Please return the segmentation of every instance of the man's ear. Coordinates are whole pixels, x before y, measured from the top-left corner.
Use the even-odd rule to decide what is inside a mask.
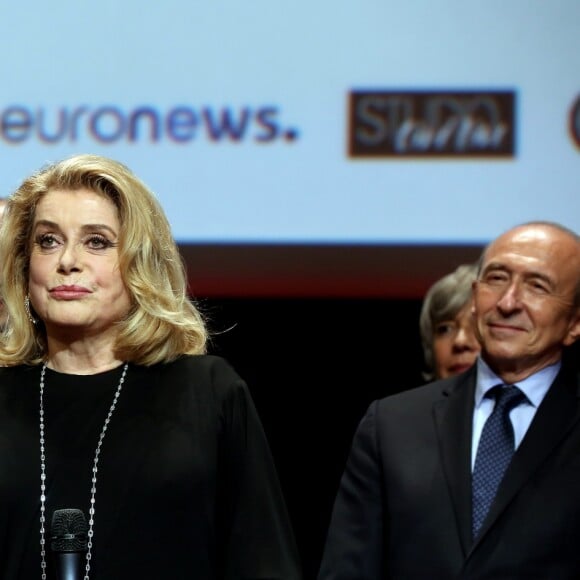
[[[477,288],[477,280],[474,280],[471,285],[471,291],[472,289],[471,296],[471,306],[470,311],[471,309],[471,315],[474,316],[476,312],[475,303],[475,295]]]
[[[571,320],[568,331],[565,337],[563,342],[565,346],[570,346],[580,338],[580,308],[577,308]]]

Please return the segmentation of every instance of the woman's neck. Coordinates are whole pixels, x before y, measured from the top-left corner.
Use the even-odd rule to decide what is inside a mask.
[[[67,373],[79,375],[92,375],[110,370],[120,365],[124,362],[118,359],[111,348],[95,348],[96,344],[91,348],[85,348],[88,346],[76,344],[73,348],[69,347],[65,348],[61,345],[57,348],[51,348],[50,343],[46,360],[46,364],[49,369],[63,373]]]
[[[124,362],[115,358],[104,360],[98,360],[98,357],[65,357],[60,353],[54,357],[49,356],[46,361],[47,367],[58,372],[70,374],[86,375],[95,374],[107,371],[117,367]]]
[[[79,374],[94,374],[107,371],[120,365],[123,361],[118,359],[115,355],[112,342],[108,340],[79,340],[72,342],[65,342],[52,337],[48,337],[48,353],[46,359],[48,368],[62,373]]]

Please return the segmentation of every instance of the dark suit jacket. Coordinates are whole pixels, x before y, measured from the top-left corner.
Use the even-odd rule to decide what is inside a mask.
[[[513,580],[520,579],[559,580],[580,578],[580,393],[577,378],[563,369],[549,390],[510,465],[477,542],[471,539],[471,449],[473,408],[476,367],[464,374],[373,402],[358,427],[335,503],[318,580],[424,579]]]

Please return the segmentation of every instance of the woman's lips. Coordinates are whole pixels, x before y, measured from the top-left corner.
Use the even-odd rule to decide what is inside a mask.
[[[58,286],[50,290],[50,295],[54,298],[64,300],[72,300],[84,297],[92,292],[88,289],[81,286],[72,285],[70,286]]]
[[[469,369],[473,364],[474,363],[462,363],[460,364],[455,364],[448,368],[449,372],[456,374],[461,373]]]

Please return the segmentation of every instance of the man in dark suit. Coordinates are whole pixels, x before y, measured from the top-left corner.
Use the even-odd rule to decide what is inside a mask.
[[[580,578],[580,387],[575,370],[567,367],[565,351],[580,335],[580,240],[576,234],[557,224],[538,222],[515,227],[494,240],[484,251],[477,279],[473,287],[473,315],[482,352],[475,366],[463,374],[373,402],[359,424],[335,502],[318,580],[442,579],[489,580],[563,580]],[[517,393],[510,406],[501,408],[500,401],[508,391]]]

